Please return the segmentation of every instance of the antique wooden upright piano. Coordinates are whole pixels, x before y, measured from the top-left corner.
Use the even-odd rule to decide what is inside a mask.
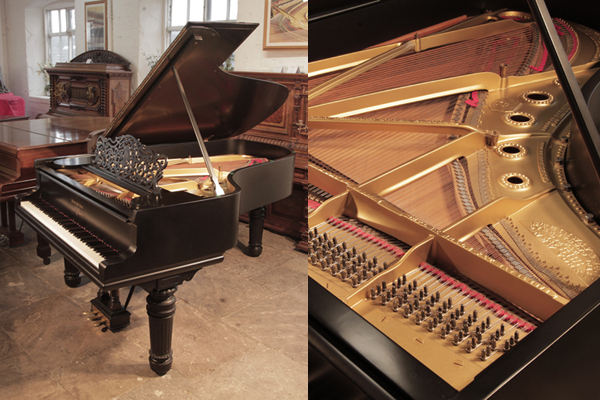
[[[159,375],[166,374],[172,363],[171,342],[176,288],[203,267],[223,262],[224,252],[236,245],[239,213],[250,212],[250,254],[260,255],[261,245],[263,206],[288,196],[292,190],[294,153],[278,146],[227,138],[246,131],[273,113],[287,99],[288,91],[283,85],[231,75],[218,68],[255,28],[256,24],[230,23],[188,23],[107,129],[97,136],[93,153],[74,156],[36,160],[37,186],[33,192],[17,197],[16,212],[65,257],[65,282],[70,286],[78,286],[82,273],[100,288],[98,297],[92,300],[92,310],[110,330],[120,329],[129,324],[129,314],[120,301],[119,288],[138,285],[149,293],[147,307],[150,323],[150,366]]]
[[[312,14],[309,74],[309,254],[309,398],[314,399],[422,399],[597,398],[600,349],[595,339],[600,321],[600,182],[598,85],[600,81],[600,26],[587,5],[553,1],[549,6],[552,20],[542,1],[415,2],[385,1],[352,2],[352,11],[322,10]],[[340,27],[345,32],[330,32],[327,27]]]

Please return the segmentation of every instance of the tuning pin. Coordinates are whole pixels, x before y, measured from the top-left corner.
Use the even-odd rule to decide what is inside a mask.
[[[487,359],[486,350],[484,349],[482,349],[481,355],[480,357],[482,361],[488,360]]]
[[[98,315],[98,313],[96,312],[89,311],[88,313],[88,311],[84,311],[83,314],[84,315]]]

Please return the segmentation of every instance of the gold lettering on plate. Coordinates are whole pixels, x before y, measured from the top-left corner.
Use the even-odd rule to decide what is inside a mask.
[[[83,215],[83,211],[84,209],[83,205],[79,203],[72,199],[71,198],[71,203],[73,206],[73,210],[75,213],[75,215]]]
[[[530,231],[568,266],[576,275],[589,284],[595,281],[600,275],[600,259],[591,247],[578,237],[558,227],[540,222],[530,222],[529,227]]]

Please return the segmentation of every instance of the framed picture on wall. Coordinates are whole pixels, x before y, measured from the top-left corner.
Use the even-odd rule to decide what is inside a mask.
[[[85,2],[85,31],[86,51],[95,50],[107,50],[107,5],[106,0],[99,1]]]
[[[265,0],[265,8],[263,49],[308,49],[308,0]]]

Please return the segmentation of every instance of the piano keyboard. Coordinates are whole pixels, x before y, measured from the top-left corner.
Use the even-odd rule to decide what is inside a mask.
[[[32,201],[25,201],[21,202],[21,207],[29,213],[62,240],[64,241],[67,246],[73,249],[96,268],[99,268],[100,263],[107,259],[116,257],[120,254],[116,250],[92,233],[42,199],[32,199]]]

